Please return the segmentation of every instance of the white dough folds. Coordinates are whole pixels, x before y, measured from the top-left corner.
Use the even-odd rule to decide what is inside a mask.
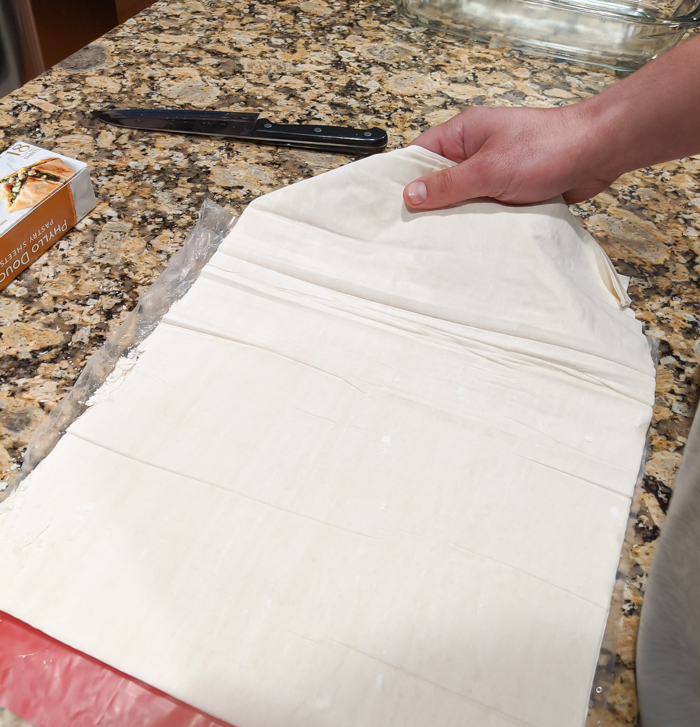
[[[137,364],[81,417],[0,511],[0,608],[56,638],[239,727],[582,727],[653,401],[654,371],[647,343],[612,263],[559,200],[525,208],[476,201],[442,211],[410,213],[402,203],[402,187],[414,178],[451,163],[417,146],[367,158],[253,201],[194,285],[146,341]]]

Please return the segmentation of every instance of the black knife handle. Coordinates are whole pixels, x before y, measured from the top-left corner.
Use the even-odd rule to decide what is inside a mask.
[[[258,140],[277,145],[347,153],[370,154],[381,152],[387,146],[387,132],[381,129],[375,128],[366,130],[318,125],[293,125],[275,124],[266,119],[259,119],[256,123],[250,140]]]

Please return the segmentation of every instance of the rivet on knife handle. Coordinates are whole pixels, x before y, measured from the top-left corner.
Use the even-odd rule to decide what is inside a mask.
[[[387,146],[387,132],[381,129],[375,128],[365,130],[350,128],[316,125],[295,125],[275,124],[266,119],[259,119],[256,123],[250,139],[281,145],[300,146],[310,148],[330,150],[334,148],[344,151],[354,151],[360,153],[372,153],[381,151]]]

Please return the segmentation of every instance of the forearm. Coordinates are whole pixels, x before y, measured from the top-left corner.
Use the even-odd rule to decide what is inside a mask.
[[[409,208],[434,209],[476,197],[485,196],[512,203],[533,203],[562,194],[569,204],[597,195],[625,172],[669,160],[700,153],[700,37],[695,37],[592,98],[568,106],[550,109],[469,107],[456,117],[426,132],[413,142],[456,162],[457,166],[427,175],[411,183],[404,191],[404,198]]]
[[[605,169],[605,175],[614,178],[625,172],[682,157],[700,153],[700,36],[696,36],[643,67],[632,75],[608,88],[597,96],[570,107],[573,112],[580,114],[587,125],[589,137],[586,145],[594,152],[590,158]]]

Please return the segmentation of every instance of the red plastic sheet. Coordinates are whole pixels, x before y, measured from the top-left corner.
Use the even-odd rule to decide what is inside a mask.
[[[231,727],[225,723],[217,720],[167,695],[53,639],[10,616],[0,611],[0,706],[41,727],[192,727]]]

